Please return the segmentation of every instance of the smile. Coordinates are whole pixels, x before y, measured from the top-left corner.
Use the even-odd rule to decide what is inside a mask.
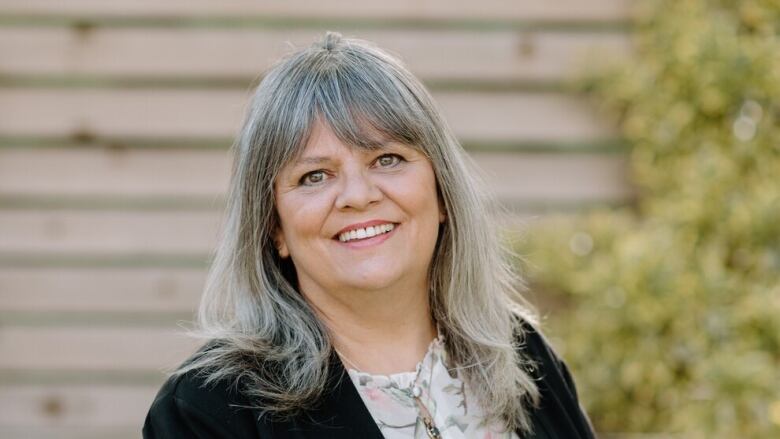
[[[374,226],[367,226],[369,227],[355,229],[341,233],[338,237],[339,241],[343,242],[347,242],[369,238],[388,233],[394,229],[395,225],[391,223],[387,223]]]

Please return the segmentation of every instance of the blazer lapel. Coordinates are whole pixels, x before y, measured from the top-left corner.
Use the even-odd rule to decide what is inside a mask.
[[[372,416],[366,407],[337,355],[332,353],[329,362],[329,386],[332,390],[323,395],[321,402],[316,409],[307,412],[308,418],[305,422],[309,427],[304,437],[329,438],[353,438],[384,439]]]

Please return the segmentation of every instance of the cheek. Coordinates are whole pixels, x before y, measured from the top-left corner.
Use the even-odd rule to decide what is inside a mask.
[[[426,172],[422,179],[421,186],[427,188],[424,192],[424,203],[431,209],[436,212],[437,216],[439,211],[439,199],[436,180],[432,169],[428,169],[428,172]]]
[[[423,217],[431,222],[438,224],[440,211],[439,207],[439,203],[434,176],[427,173],[423,173],[415,178],[406,180],[403,184],[395,185],[394,190],[395,195],[394,197],[409,215],[417,217]]]
[[[287,194],[278,199],[277,207],[282,228],[285,238],[289,242],[298,240],[311,235],[317,235],[320,231],[329,211],[329,205],[325,196],[310,195]]]

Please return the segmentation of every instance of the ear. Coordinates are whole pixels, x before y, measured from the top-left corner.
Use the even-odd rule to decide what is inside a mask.
[[[285,259],[289,257],[289,252],[283,232],[281,227],[277,227],[276,231],[275,231],[273,240],[277,250],[280,258]]]
[[[444,204],[441,198],[442,197],[438,197],[439,222],[440,224],[444,223],[447,217],[446,210],[444,206]]]

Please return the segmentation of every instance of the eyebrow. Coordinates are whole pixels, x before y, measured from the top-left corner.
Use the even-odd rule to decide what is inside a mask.
[[[304,157],[297,159],[294,163],[295,166],[301,165],[314,164],[319,164],[329,162],[331,161],[331,158],[326,156],[313,156],[309,157]]]

